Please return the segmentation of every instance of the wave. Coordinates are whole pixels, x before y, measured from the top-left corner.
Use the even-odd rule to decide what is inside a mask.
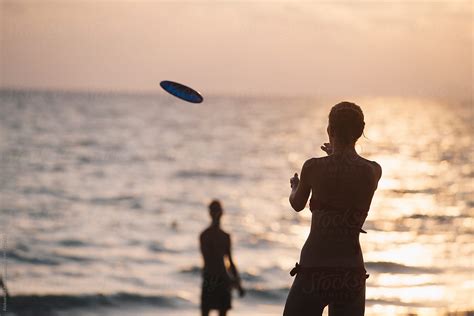
[[[65,255],[57,253],[44,254],[39,254],[29,253],[25,251],[17,249],[18,250],[8,250],[6,253],[6,257],[10,260],[20,263],[39,265],[56,266],[61,265],[65,261],[81,262],[82,263],[94,261],[92,260],[94,259],[85,257],[69,255]]]
[[[247,247],[252,249],[259,248],[263,248],[265,249],[274,245],[277,245],[278,243],[277,241],[269,239],[269,238],[262,235],[252,235],[240,243],[241,248],[242,247]]]
[[[366,262],[365,266],[369,274],[371,271],[380,273],[401,274],[422,274],[424,273],[429,274],[433,274],[441,272],[442,270],[437,268],[431,267],[427,267],[407,266],[402,264],[391,262]]]
[[[263,280],[263,278],[259,275],[252,273],[244,271],[240,273],[240,276],[243,281],[250,282],[262,282]]]
[[[263,281],[263,277],[255,273],[253,273],[245,271],[240,271],[239,275],[241,279],[245,282],[252,282],[254,283]],[[200,276],[203,269],[199,266],[193,265],[179,270],[179,273],[184,274],[196,276]]]
[[[246,292],[249,297],[254,298],[259,300],[280,301],[284,301],[286,298],[289,292],[290,288],[288,287],[283,287],[281,288],[250,288],[246,289]]]
[[[22,193],[26,195],[45,195],[60,199],[71,201],[71,202],[88,203],[100,205],[114,205],[122,203],[129,203],[130,207],[134,209],[139,209],[143,208],[141,199],[139,197],[128,195],[121,195],[109,197],[95,197],[87,199],[69,194],[62,190],[56,190],[50,189],[46,187],[26,187],[22,189]]]
[[[76,239],[65,239],[58,241],[58,244],[63,246],[70,247],[84,247],[88,245],[88,244],[80,240]]]
[[[88,138],[84,138],[86,139],[80,139],[75,142],[74,142],[70,145],[74,146],[89,147],[98,147],[100,144],[94,139]]]
[[[161,198],[161,202],[172,204],[185,205],[201,207],[203,207],[203,202],[201,201],[195,201],[187,200],[184,198],[179,198],[163,197],[165,198]]]
[[[366,299],[366,304],[367,306],[376,305],[390,305],[408,307],[427,307],[427,303],[425,302],[421,303],[411,302],[404,302],[398,299]]]
[[[89,202],[93,204],[106,205],[113,205],[124,202],[128,202],[132,208],[136,209],[140,209],[142,208],[142,204],[139,198],[138,198],[134,196],[122,195],[118,195],[120,196],[106,197],[98,197],[89,199],[88,203]]]
[[[425,189],[393,189],[389,191],[396,194],[434,194],[438,192],[440,190],[436,188],[427,188]]]
[[[184,268],[183,268],[179,270],[179,273],[185,274],[196,275],[200,275],[202,271],[202,268],[198,266],[192,266]]]
[[[188,300],[176,295],[146,295],[121,292],[108,294],[96,294],[70,295],[66,294],[52,295],[20,295],[9,297],[6,303],[8,313],[19,316],[34,315],[42,316],[45,315],[53,315],[57,312],[78,309],[112,308],[132,307],[135,305],[145,305],[154,306],[158,308],[195,308],[195,304]],[[283,302],[286,298],[291,288],[285,287],[280,288],[247,288],[246,292],[247,294],[246,298],[262,301]],[[376,305],[390,305],[412,307],[422,306],[426,308],[426,303],[407,302],[394,298],[382,298],[378,299],[366,299],[367,306]],[[435,303],[432,307],[436,307]]]
[[[171,249],[167,247],[160,243],[154,242],[150,242],[147,247],[149,251],[160,253],[179,253],[180,251],[175,249]]]
[[[446,230],[447,225],[455,223],[455,221],[463,221],[469,219],[470,215],[433,215],[416,213],[414,214],[408,215],[401,217],[396,221],[393,224],[389,230],[397,232],[413,232],[413,222],[419,222],[424,224],[418,227],[418,233],[423,234],[431,234]],[[369,230],[385,232],[387,231],[387,226],[380,221],[367,220],[364,224],[364,229]],[[458,225],[459,232],[471,233],[472,231],[466,226]]]
[[[235,173],[228,173],[214,170],[204,171],[182,170],[175,173],[175,177],[180,178],[205,178],[226,179],[232,179],[234,180],[242,178],[241,174]]]
[[[14,260],[21,263],[25,263],[39,265],[52,265],[50,266],[60,265],[59,261],[55,259],[37,256],[28,255],[22,251],[18,251],[10,250],[6,252],[6,257],[10,260]]]
[[[459,218],[466,218],[466,216],[458,215],[460,216],[444,215],[432,215],[420,214],[416,213],[418,214],[413,214],[409,216],[408,216],[404,218],[411,219],[430,220],[432,220],[441,223],[447,223]]]
[[[57,311],[71,309],[79,309],[103,307],[115,307],[131,305],[151,305],[159,307],[165,307],[172,308],[192,306],[191,302],[179,296],[147,295],[120,292],[105,295],[101,294],[67,295],[69,294],[57,295],[19,295],[8,298],[7,303],[7,311],[19,316],[22,315],[50,315]]]
[[[24,187],[21,191],[23,194],[28,195],[44,195],[51,196],[56,198],[63,199],[71,201],[80,202],[81,200],[80,198],[67,194],[65,191],[52,189],[45,187]]]

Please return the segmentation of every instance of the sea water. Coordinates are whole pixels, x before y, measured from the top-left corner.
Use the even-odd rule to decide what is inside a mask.
[[[289,178],[300,169],[305,159],[326,155],[318,147],[327,140],[326,128],[329,109],[339,99],[271,97],[209,96],[198,106],[163,95],[145,95],[10,91],[1,91],[0,96],[0,165],[1,171],[0,230],[2,241],[1,272],[12,297],[3,304],[3,314],[12,315],[197,315],[199,306],[201,257],[198,244],[199,233],[210,223],[207,206],[212,198],[220,198],[224,207],[222,227],[231,234],[233,255],[248,293],[243,299],[234,299],[231,315],[281,315],[292,278],[288,273],[298,259],[301,248],[309,232],[311,212],[307,209],[300,213],[293,212],[288,202]],[[368,272],[366,309],[368,315],[439,315],[449,311],[473,309],[473,211],[472,160],[473,110],[471,101],[392,98],[353,98],[365,111],[366,133],[357,144],[357,151],[368,159],[377,161],[383,168],[383,176],[376,193],[360,239]]]

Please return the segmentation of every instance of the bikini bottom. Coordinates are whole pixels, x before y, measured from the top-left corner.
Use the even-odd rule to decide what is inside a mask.
[[[364,267],[310,267],[302,266],[297,263],[291,271],[289,275],[296,276],[287,299],[285,307],[284,316],[292,316],[321,315],[324,308],[329,305],[329,315],[364,315],[365,305],[365,290],[366,280],[369,276]]]

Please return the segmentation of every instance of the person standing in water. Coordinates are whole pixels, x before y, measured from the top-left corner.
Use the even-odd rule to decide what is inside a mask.
[[[310,206],[312,217],[310,233],[301,251],[300,260],[290,273],[295,279],[288,295],[284,310],[284,316],[310,316],[322,315],[324,308],[329,305],[329,316],[349,315],[356,316],[365,315],[365,290],[367,274],[359,241],[359,234],[366,232],[361,228],[367,216],[373,196],[382,173],[381,166],[374,161],[370,161],[358,155],[355,149],[355,143],[362,134],[365,126],[364,115],[360,107],[352,102],[342,102],[333,106],[329,114],[329,123],[327,129],[329,141],[320,148],[327,153],[327,157],[311,158],[303,164],[300,179],[296,173],[290,180],[291,191],[289,201],[294,210],[298,212],[304,209],[311,193]]]
[[[201,297],[201,308],[202,316],[208,316],[211,309],[219,310],[219,316],[225,316],[231,307],[231,291],[232,287],[236,287],[241,297],[245,294],[241,285],[240,278],[236,267],[233,261],[231,253],[231,236],[220,228],[220,221],[223,211],[221,204],[218,200],[213,200],[209,206],[209,210],[212,221],[210,226],[201,233],[200,238],[200,249],[204,260],[203,277]]]

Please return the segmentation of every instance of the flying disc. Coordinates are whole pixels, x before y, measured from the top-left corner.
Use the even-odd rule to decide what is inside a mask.
[[[182,84],[176,82],[170,81],[161,81],[160,86],[166,91],[174,96],[186,101],[193,103],[200,103],[204,100],[200,93],[193,89]]]

